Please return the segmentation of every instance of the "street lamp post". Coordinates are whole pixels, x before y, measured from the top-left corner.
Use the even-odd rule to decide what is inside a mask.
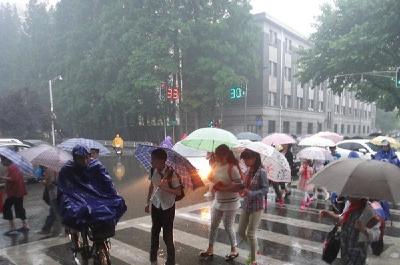
[[[56,80],[62,80],[62,76],[60,75],[59,75],[54,78],[49,80],[49,89],[50,103],[51,119],[51,123],[52,143],[54,147],[55,145],[55,130],[54,121],[56,117],[54,111],[53,95],[52,90],[52,82]]]

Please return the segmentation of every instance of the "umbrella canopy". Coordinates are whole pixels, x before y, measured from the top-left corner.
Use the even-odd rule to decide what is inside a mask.
[[[242,132],[236,135],[237,139],[242,140],[259,141],[263,140],[261,139],[263,138],[259,135],[251,132]]]
[[[210,152],[214,152],[219,145],[224,144],[231,148],[239,145],[237,138],[233,134],[228,131],[222,129],[216,128],[202,128],[195,131],[190,134],[184,139],[180,142],[184,145],[195,149],[202,150]]]
[[[272,134],[267,136],[261,141],[264,143],[268,145],[279,146],[277,145],[288,144],[295,144],[296,142],[296,140],[291,136],[286,134],[280,133],[274,133]]]
[[[182,179],[183,185],[190,188],[195,189],[204,185],[200,177],[197,172],[197,169],[184,157],[170,148],[161,147],[139,144],[135,151],[135,157],[142,165],[147,171],[151,171],[151,155],[152,151],[158,148],[163,148],[166,152],[168,157],[166,162],[167,166],[169,166],[173,168],[177,174],[179,174]]]
[[[275,182],[291,182],[291,174],[290,167],[284,155],[279,152],[271,146],[261,142],[254,142],[248,141],[246,142],[242,142],[240,146],[235,149],[239,152],[245,150],[243,149],[248,149],[258,153],[261,155],[261,161],[263,165],[267,172],[267,178]]]
[[[98,142],[94,140],[82,138],[72,138],[65,141],[58,145],[58,147],[65,151],[70,152],[71,152],[74,147],[79,144],[85,146],[89,149],[99,149],[100,153],[98,154],[102,155],[106,155],[110,153],[110,152],[105,146]]]
[[[0,155],[5,157],[11,161],[25,174],[29,175],[33,175],[34,173],[32,164],[19,154],[5,147],[0,147]]]
[[[397,149],[400,148],[400,142],[395,139],[391,137],[385,136],[380,136],[373,138],[370,142],[373,144],[380,146],[382,146],[382,142],[385,140],[389,142],[391,146],[392,147]]]
[[[54,171],[58,172],[66,162],[72,159],[72,155],[56,147],[51,146],[49,145],[43,144],[38,146],[27,149],[21,151],[20,154],[34,165],[41,165],[46,167]]]
[[[161,147],[172,148],[173,148],[173,141],[171,137],[172,136],[167,136],[160,144]]]
[[[335,191],[344,196],[349,196],[355,198],[367,198],[381,200],[389,200],[396,203],[400,201],[400,177],[400,168],[389,163],[375,160],[351,159],[345,159],[343,160],[339,160],[326,166],[324,169],[317,173],[311,181],[316,186],[326,187],[329,191]]]
[[[199,150],[183,145],[181,142],[177,142],[173,147],[172,149],[181,155],[185,157],[206,157],[207,155],[207,151]]]
[[[324,138],[316,136],[310,136],[312,137],[305,138],[299,142],[299,146],[303,146],[320,147],[330,147],[335,146],[335,143],[331,140]]]
[[[344,137],[342,135],[332,132],[326,131],[324,132],[320,132],[316,134],[315,135],[315,136],[325,138],[330,140],[334,142],[335,144],[343,140]]]
[[[309,147],[302,149],[297,155],[297,157],[300,159],[314,160],[325,161],[329,161],[333,160],[333,158],[331,154],[328,150],[318,147]]]

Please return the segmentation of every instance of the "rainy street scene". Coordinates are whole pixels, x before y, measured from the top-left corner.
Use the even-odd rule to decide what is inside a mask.
[[[400,265],[400,61],[399,0],[33,0],[0,0],[0,265],[358,265]]]

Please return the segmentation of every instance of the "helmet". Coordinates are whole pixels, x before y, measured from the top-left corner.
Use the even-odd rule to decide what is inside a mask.
[[[88,156],[90,153],[87,147],[83,145],[79,145],[79,144],[75,146],[72,150],[72,155],[73,157],[78,156]]]

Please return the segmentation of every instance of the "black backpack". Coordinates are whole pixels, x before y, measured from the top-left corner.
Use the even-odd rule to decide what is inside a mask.
[[[170,188],[173,189],[175,188],[172,185],[172,177],[174,173],[175,172],[175,174],[177,177],[178,178],[181,190],[181,194],[180,195],[175,197],[175,201],[179,201],[183,199],[185,196],[184,187],[182,183],[181,177],[177,174],[172,167],[167,167],[167,173],[168,171],[167,177],[168,183]],[[152,177],[154,172],[154,168],[151,168],[151,172],[150,175],[152,179]]]

